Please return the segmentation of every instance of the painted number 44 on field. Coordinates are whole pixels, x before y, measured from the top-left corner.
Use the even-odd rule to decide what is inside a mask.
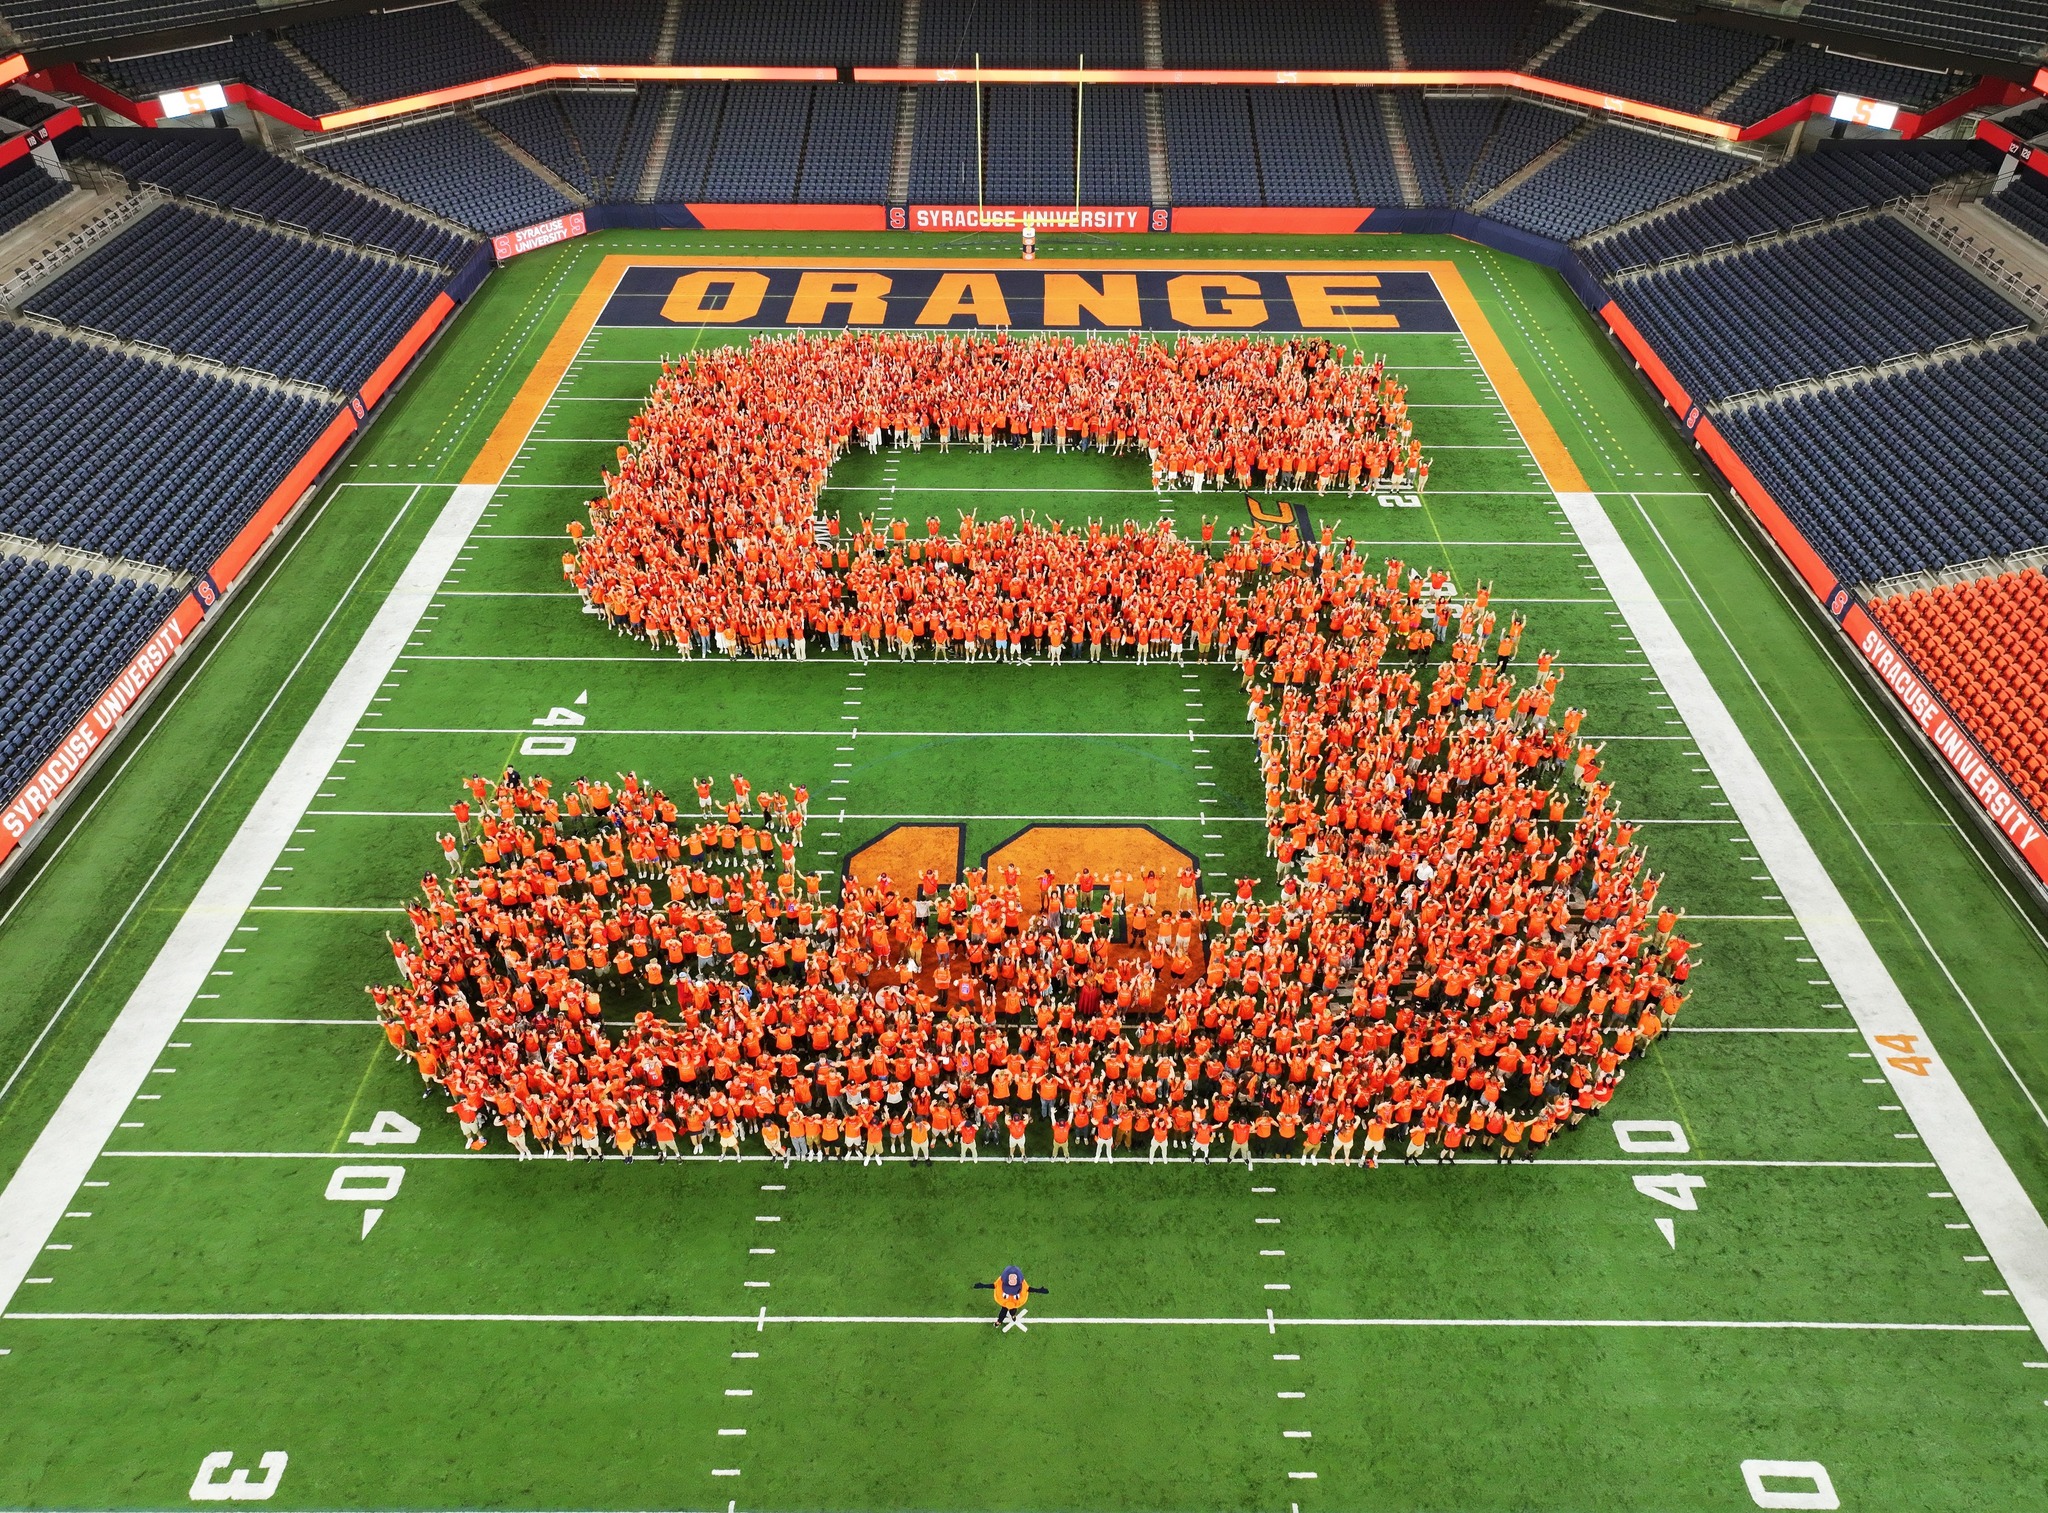
[[[1932,1062],[1929,1056],[1917,1052],[1917,1036],[1905,1034],[1889,1034],[1872,1037],[1875,1045],[1895,1053],[1884,1058],[1887,1065],[1916,1076],[1928,1077]]]

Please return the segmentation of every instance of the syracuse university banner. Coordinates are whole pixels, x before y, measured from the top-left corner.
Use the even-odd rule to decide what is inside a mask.
[[[851,265],[846,267],[627,268],[600,317],[600,325],[682,327],[968,329],[1128,329],[1246,331],[1396,330],[1454,332],[1458,324],[1427,271],[1357,270],[1304,272],[1216,269],[1055,270],[1026,267],[991,269]]]

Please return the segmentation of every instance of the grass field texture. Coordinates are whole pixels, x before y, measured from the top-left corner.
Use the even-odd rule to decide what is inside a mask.
[[[300,1508],[1647,1509],[1753,1507],[1744,1460],[1823,1463],[1844,1509],[2028,1508],[2042,1499],[2043,1353],[1971,1232],[1464,336],[1378,334],[1436,465],[1422,499],[1307,498],[1313,520],[1528,614],[1527,647],[1550,646],[1704,958],[1683,1028],[1637,1065],[1611,1109],[1535,1166],[1357,1170],[1073,1164],[853,1168],[479,1161],[370,1023],[368,1000],[461,775],[514,762],[558,777],[632,769],[679,795],[700,771],[813,790],[808,864],[826,869],[896,822],[960,821],[970,863],[1031,821],[1102,817],[1152,824],[1221,879],[1264,872],[1260,799],[1235,671],[1217,666],[681,663],[614,635],[561,585],[562,528],[590,495],[663,355],[731,334],[599,327],[579,351],[144,1090],[0,1326],[0,1506],[55,1508],[182,1507],[205,1455],[289,1453],[270,1502]],[[157,951],[606,252],[991,254],[995,244],[610,234],[516,260],[490,281],[0,905],[0,1171],[12,1172]],[[2041,938],[1945,795],[1921,775],[1685,450],[1552,274],[1457,242],[1403,237],[1398,255],[1450,258],[2036,1204],[2048,1197]],[[1248,524],[1241,495],[1154,494],[1141,459],[922,452],[845,460],[825,501],[849,520],[1022,513]],[[1330,256],[1329,243],[1155,238],[1044,249],[1198,259]],[[971,1284],[1013,1260],[1051,1288],[1024,1336],[998,1336]],[[374,1227],[328,1184],[342,1163],[404,1168]],[[556,705],[584,714],[571,756],[517,755]],[[1684,1153],[1629,1152],[1613,1120],[1676,1124]],[[351,1144],[386,1109],[423,1126],[413,1145]],[[1693,1210],[1658,1202],[1636,1177],[1703,1175]]]

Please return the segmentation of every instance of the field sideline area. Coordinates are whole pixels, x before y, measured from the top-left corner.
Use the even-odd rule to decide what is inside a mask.
[[[2048,1040],[2035,1014],[2048,943],[1996,861],[1555,274],[1453,238],[1046,238],[1037,264],[1430,268],[1461,329],[1345,332],[1402,379],[1433,471],[1422,494],[1262,496],[1528,618],[1526,649],[1549,648],[1702,960],[1680,1028],[1635,1064],[1612,1106],[1530,1165],[1328,1167],[1071,1162],[827,1165],[514,1162],[500,1138],[478,1156],[385,1044],[368,1001],[467,773],[638,774],[680,799],[699,773],[812,791],[804,866],[827,874],[896,825],[959,824],[968,866],[1033,824],[1147,825],[1200,861],[1211,892],[1271,871],[1239,673],[1228,665],[681,661],[614,634],[561,581],[560,554],[664,358],[747,330],[615,322],[620,269],[1009,259],[1009,239],[605,233],[512,260],[486,284],[0,900],[10,1013],[0,1027],[0,1379],[0,1509],[180,1508],[232,1464],[282,1508],[1273,1510],[1987,1509],[2033,1506],[2046,1479]],[[833,470],[824,513],[888,524],[1019,515],[1251,526],[1244,495],[1155,491],[1139,455],[852,454]],[[997,1334],[975,1284],[1014,1261],[1050,1288],[1023,1334]]]

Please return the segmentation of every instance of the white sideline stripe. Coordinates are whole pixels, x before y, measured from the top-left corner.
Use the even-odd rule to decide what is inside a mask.
[[[1876,1059],[1885,1063],[1886,1077],[2037,1335],[2048,1343],[2048,1229],[1922,1026],[1595,495],[1564,491],[1558,499],[1726,795]],[[1914,1037],[1915,1050],[1931,1059],[1924,1077],[1890,1065],[1879,1035]]]
[[[1060,731],[860,730],[851,733],[843,726],[831,729],[745,729],[599,728],[585,726],[576,733],[594,736],[732,737],[808,737],[840,739],[852,733],[863,741],[881,738],[958,739],[1013,738],[1021,739],[1164,740],[1188,743],[1192,739],[1188,731]],[[533,735],[532,725],[502,727],[377,727],[364,730],[364,734],[503,735]],[[1251,732],[1231,734],[1218,733],[1210,739],[1252,740]],[[1590,736],[1588,740],[1632,738]]]
[[[1529,1167],[1622,1167],[1638,1169],[1646,1165],[1796,1169],[1936,1169],[1933,1161],[1721,1159],[1702,1160],[1692,1156],[1640,1156],[1629,1158],[1546,1158],[1507,1165],[1490,1160],[1467,1161],[1449,1168],[1458,1172],[1512,1172]],[[361,1151],[257,1151],[113,1149],[101,1152],[104,1158],[223,1160],[349,1161],[361,1159]],[[941,1155],[936,1163],[995,1170],[1019,1164],[1050,1164],[1064,1169],[1096,1171],[1134,1165],[1154,1165],[1140,1155],[1107,1162],[1036,1155],[1011,1159],[964,1160],[956,1155]],[[405,1161],[515,1161],[520,1159],[515,1152],[425,1152],[407,1148]],[[1302,1172],[1363,1173],[1367,1169],[1324,1162],[1310,1168],[1289,1157],[1261,1160],[1256,1165]],[[769,1163],[780,1159],[761,1152],[737,1157],[700,1154],[672,1157],[668,1160],[714,1164],[726,1161]],[[1221,1158],[1204,1163],[1181,1159],[1168,1164],[1177,1167],[1213,1167],[1221,1171],[1232,1165]],[[908,1155],[889,1155],[877,1159],[886,1164],[908,1163]],[[320,1023],[324,1021],[185,1021],[194,1022]],[[644,1158],[636,1166],[656,1170],[662,1163]],[[550,1161],[561,1158],[550,1156],[535,1159]]]
[[[398,581],[176,926],[0,1196],[0,1310],[11,1300],[188,1010],[247,909],[386,678],[495,490],[482,484],[456,487]]]
[[[1032,1324],[1096,1327],[1167,1327],[1450,1328],[1607,1329],[1977,1333],[2028,1332],[2025,1324],[1871,1321],[1620,1319],[1510,1319],[1431,1317],[1288,1318],[1097,1316],[1041,1316],[1034,1310]],[[9,1311],[3,1316],[14,1321],[173,1323],[434,1323],[731,1325],[735,1324],[987,1326],[989,1316],[708,1314],[704,1315],[343,1312],[77,1312]]]

